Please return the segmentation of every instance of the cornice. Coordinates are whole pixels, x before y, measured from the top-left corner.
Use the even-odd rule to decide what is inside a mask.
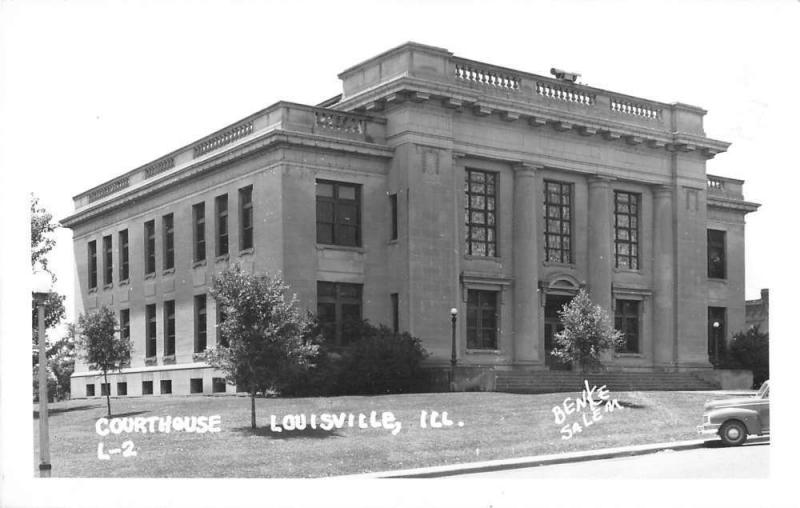
[[[717,196],[708,195],[707,200],[707,206],[710,207],[740,211],[744,212],[745,214],[757,211],[761,204],[747,201]]]

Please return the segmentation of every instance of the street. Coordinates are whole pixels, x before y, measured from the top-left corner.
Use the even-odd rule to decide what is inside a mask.
[[[638,478],[657,479],[661,478],[676,479],[719,478],[767,478],[769,474],[769,440],[753,440],[740,447],[724,447],[713,445],[699,449],[679,451],[668,450],[645,455],[544,466],[469,474],[453,476],[453,478],[475,477],[496,479],[539,478]]]

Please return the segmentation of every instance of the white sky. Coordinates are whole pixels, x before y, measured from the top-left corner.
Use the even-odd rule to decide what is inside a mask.
[[[709,137],[733,142],[731,149],[708,162],[708,173],[746,180],[744,198],[764,205],[747,219],[747,298],[758,298],[760,288],[779,286],[796,250],[781,249],[779,230],[792,234],[797,213],[791,199],[797,184],[798,64],[800,4],[797,0],[604,2],[596,1],[406,1],[364,2],[170,1],[110,2],[0,0],[0,190],[8,192],[14,213],[4,215],[4,221],[27,220],[20,194],[32,189],[57,219],[73,211],[71,196],[147,162],[281,99],[313,105],[340,92],[339,71],[408,40],[446,48],[460,56],[545,75],[552,66],[582,73],[582,83],[665,102],[683,102],[706,108],[705,129]],[[68,316],[72,320],[72,248],[69,230],[58,233],[58,247],[51,256],[51,265],[60,278],[56,289],[70,298]]]

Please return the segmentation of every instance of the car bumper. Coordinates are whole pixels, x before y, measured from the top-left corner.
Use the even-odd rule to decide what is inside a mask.
[[[697,426],[697,430],[698,434],[707,435],[714,435],[718,434],[720,426],[719,424],[705,424]]]

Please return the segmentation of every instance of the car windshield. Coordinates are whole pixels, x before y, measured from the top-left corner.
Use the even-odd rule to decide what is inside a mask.
[[[758,399],[759,398],[768,398],[769,396],[769,381],[765,381],[760,388],[757,394]]]

